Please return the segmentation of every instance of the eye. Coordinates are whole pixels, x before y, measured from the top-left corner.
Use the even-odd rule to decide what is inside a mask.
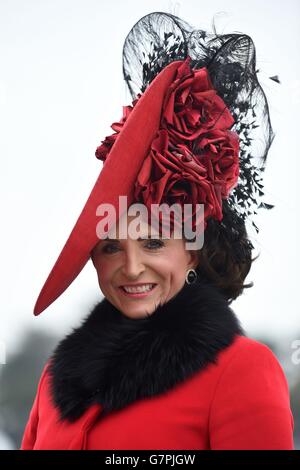
[[[119,247],[118,244],[114,243],[106,243],[103,247],[101,251],[106,254],[112,254],[118,251]]]
[[[145,244],[146,248],[153,250],[159,249],[166,245],[164,243],[162,240],[158,239],[149,239],[151,240],[147,240],[147,242]]]

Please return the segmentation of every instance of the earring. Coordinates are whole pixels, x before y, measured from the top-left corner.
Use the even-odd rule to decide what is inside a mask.
[[[190,285],[195,283],[197,279],[197,272],[193,269],[189,269],[186,274],[186,283]]]

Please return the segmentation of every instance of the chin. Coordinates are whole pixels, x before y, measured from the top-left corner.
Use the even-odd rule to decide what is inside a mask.
[[[152,314],[155,310],[155,306],[149,307],[147,309],[146,305],[145,307],[138,306],[140,307],[133,308],[129,308],[124,310],[123,307],[121,311],[123,315],[129,318],[134,319],[142,318],[146,318]]]

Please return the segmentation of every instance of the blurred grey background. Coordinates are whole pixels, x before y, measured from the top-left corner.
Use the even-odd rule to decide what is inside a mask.
[[[270,151],[265,177],[265,201],[276,205],[273,210],[260,213],[256,220],[260,230],[259,234],[251,233],[258,257],[246,281],[254,281],[254,287],[248,290],[232,305],[249,336],[265,343],[274,351],[283,367],[289,383],[295,423],[295,444],[300,449],[300,324],[298,294],[299,175],[300,170],[297,138],[299,131],[300,83],[299,34],[300,4],[298,0],[278,0],[255,0],[241,2],[237,0],[186,0],[181,2],[157,0],[145,1],[123,0],[0,0],[0,144],[1,238],[0,393],[0,449],[18,449],[42,368],[58,341],[81,322],[101,295],[92,266],[88,264],[66,292],[38,318],[33,317],[32,310],[38,294],[73,226],[101,169],[101,164],[93,155],[98,144],[112,132],[110,125],[121,118],[123,105],[130,104],[130,98],[122,79],[122,46],[127,33],[139,18],[153,11],[163,11],[176,14],[195,26],[211,31],[213,18],[219,33],[243,32],[252,36],[257,48],[257,66],[261,83],[268,97],[272,122],[276,137]],[[268,77],[278,75],[282,84],[277,84]]]

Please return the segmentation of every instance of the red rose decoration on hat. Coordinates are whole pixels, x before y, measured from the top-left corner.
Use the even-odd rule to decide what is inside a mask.
[[[190,57],[188,57],[176,71],[176,76],[166,94],[163,103],[159,130],[141,167],[134,189],[134,194],[136,201],[144,203],[150,212],[152,204],[194,204],[204,204],[204,213],[205,221],[211,217],[217,220],[222,220],[222,198],[227,198],[231,190],[237,183],[239,172],[239,140],[237,134],[229,130],[235,122],[232,115],[224,102],[213,87],[207,69],[203,68],[196,70],[190,68]],[[123,116],[120,122],[111,125],[116,134],[108,136],[96,150],[96,155],[100,160],[105,161],[126,120],[141,96],[139,94],[137,99],[133,101],[132,106],[123,106]]]
[[[234,119],[222,99],[218,96],[216,91],[212,85],[207,69],[203,68],[193,71],[189,67],[190,58],[188,57],[177,72],[177,76],[173,83],[169,89],[164,101],[162,113],[161,127],[167,129],[173,141],[179,142],[186,140],[192,141],[209,130],[228,129],[234,124]]]
[[[204,68],[194,71],[189,68],[189,57],[177,71],[177,75],[169,89],[164,101],[161,120],[161,127],[141,168],[135,187],[135,198],[146,205],[149,211],[152,204],[167,203],[194,204],[193,216],[196,210],[196,204],[204,204],[204,215],[205,221],[211,217],[217,220],[222,220],[222,198],[227,198],[231,189],[236,185],[239,173],[239,140],[237,134],[229,130],[233,126],[234,120],[223,100],[218,96],[211,83],[207,69]]]
[[[222,198],[227,198],[231,190],[236,185],[239,174],[239,140],[237,134],[229,130],[213,130],[203,135],[194,148],[194,153],[197,159],[201,161],[208,171],[209,179],[216,184],[217,181],[221,183],[222,190],[221,192]]]
[[[111,127],[115,132],[115,133],[109,136],[105,137],[104,141],[101,141],[101,145],[96,148],[95,155],[96,157],[104,162],[106,159],[113,145],[124,125],[127,119],[140,97],[140,94],[137,99],[133,101],[132,105],[123,106],[123,115],[120,121],[112,124]]]
[[[202,162],[200,158],[195,157],[185,145],[174,146],[170,143],[168,132],[163,129],[158,132],[156,139],[152,143],[151,150],[145,160],[139,173],[135,188],[135,199],[143,203],[147,206],[149,213],[151,210],[151,204],[160,204],[165,203],[172,204],[176,203],[181,205],[186,204],[194,204],[193,216],[195,215],[196,203],[203,203],[205,210],[204,214],[205,218],[213,217],[221,221],[222,217],[222,210],[221,195],[223,182],[217,180],[215,184],[211,184],[209,177],[209,169]]]

